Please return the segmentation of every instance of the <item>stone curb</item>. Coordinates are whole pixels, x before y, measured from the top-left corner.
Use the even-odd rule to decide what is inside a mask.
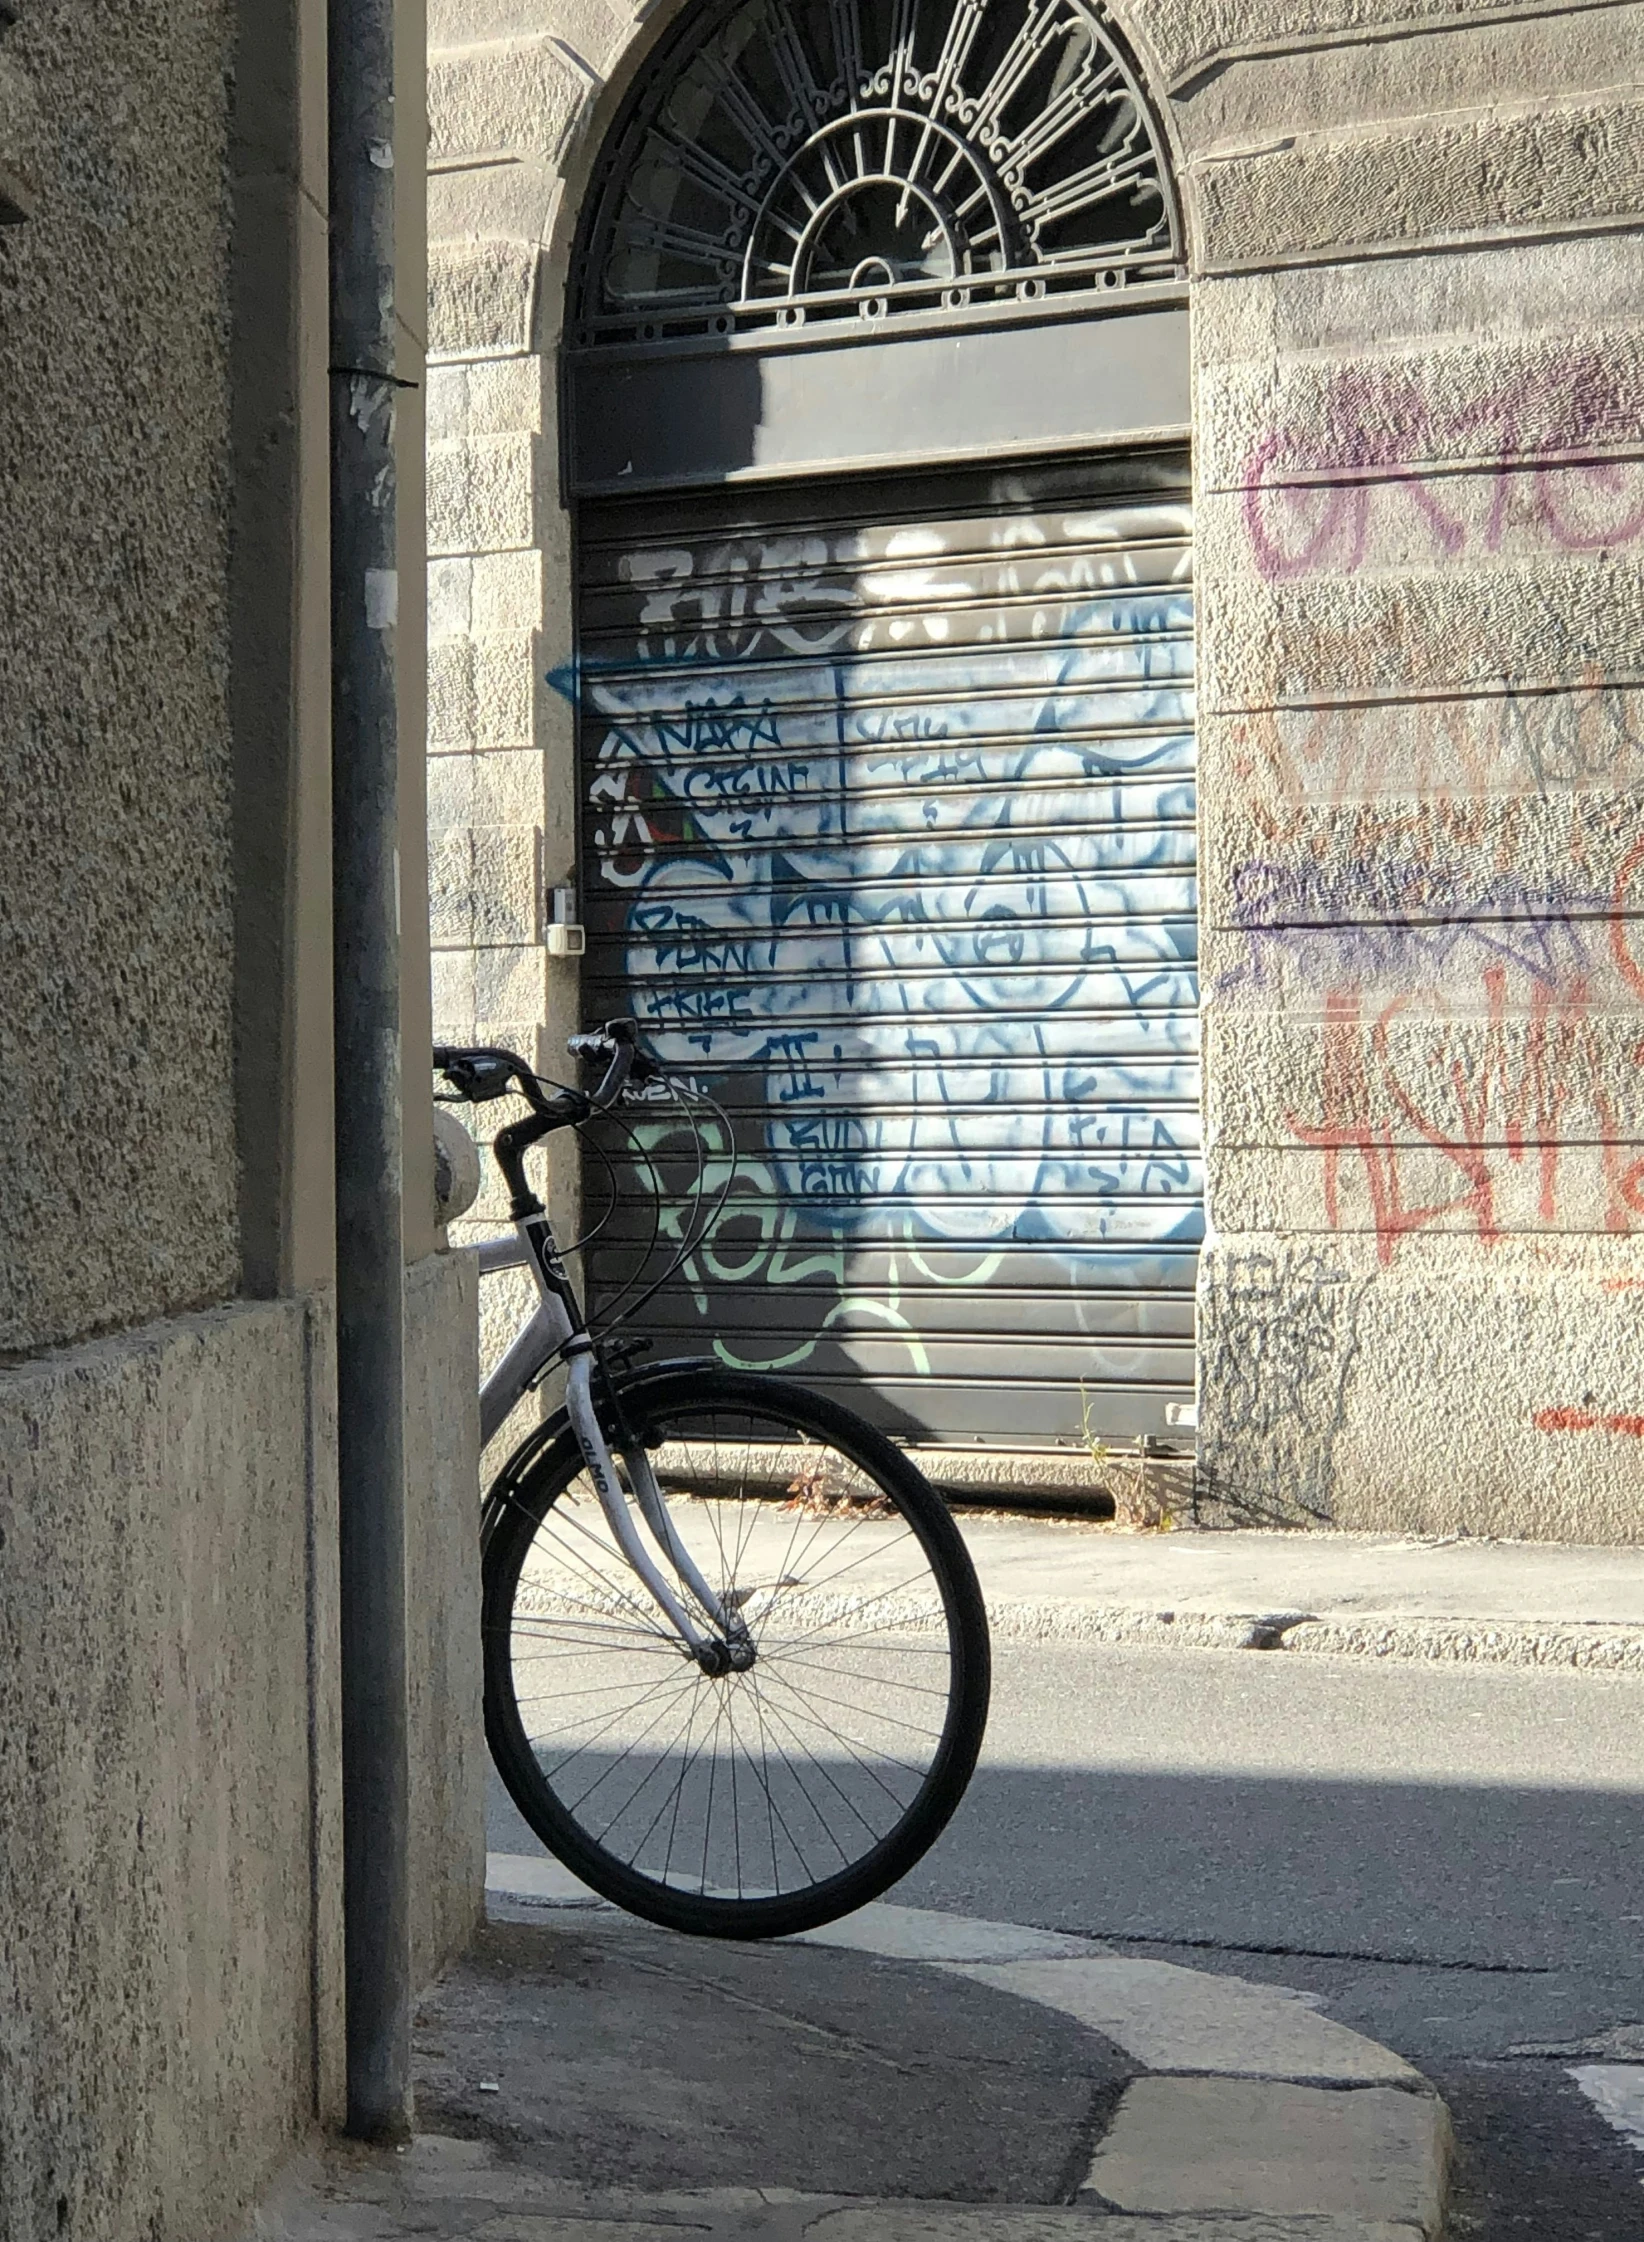
[[[1317,2012],[1315,2002],[1288,1990],[1112,1953],[1098,1943],[881,1903],[808,1935],[813,1942],[928,1963],[999,1991],[1053,2008],[1109,2038],[1146,2069],[1123,2093],[1112,2125],[1094,2152],[1079,2202],[1103,2213],[1198,2218],[1206,2233],[1239,2231],[1251,2217],[1345,2220],[1437,2238],[1441,2233],[1450,2148],[1448,2113],[1425,2080],[1399,2056]]]
[[[1115,1953],[1096,1940],[878,1902],[804,1941],[933,1968],[1067,2015],[1125,2050],[1142,2069],[1127,2085],[1071,2204],[1018,2207],[815,2195],[754,2185],[652,2193],[586,2187],[507,2157],[493,2142],[424,2136],[398,2154],[338,2142],[290,2167],[243,2232],[247,2242],[580,2242],[1118,2242],[1440,2242],[1451,2146],[1448,2112],[1426,2080],[1397,2054],[1322,2015],[1313,1996]],[[564,1907],[627,1923],[549,1858],[492,1854],[486,1884],[494,1919],[521,1919]]]
[[[996,1640],[1064,1641],[1123,1646],[1300,1652],[1324,1655],[1544,1669],[1644,1672],[1644,1633],[1597,1624],[1587,1629],[1456,1619],[1377,1618],[1360,1621],[1324,1620],[1302,1612],[1247,1613],[1160,1611],[1050,1599],[1039,1601],[999,1599],[988,1602],[990,1629]]]
[[[655,2194],[589,2189],[522,2171],[486,2143],[424,2135],[397,2159],[382,2151],[337,2149],[301,2157],[288,2166],[237,2242],[1424,2242],[1419,2226],[1356,2217],[1108,2213],[1091,2205],[1010,2207],[813,2195],[776,2188],[733,2187]]]
[[[1047,2242],[1069,2235],[1119,2242],[1135,2218],[1160,2242],[1348,2242],[1380,2237],[1436,2242],[1441,2233],[1451,2142],[1447,2111],[1425,2079],[1400,2056],[1321,2014],[1311,1995],[1119,1954],[1097,1940],[881,1902],[803,1937],[803,1942],[923,1964],[1061,2012],[1117,2044],[1144,2069],[1125,2091],[1073,2207],[1000,2210],[950,2205],[815,2206],[799,2232],[820,2242]],[[551,1859],[493,1854],[488,1861],[488,1900],[499,1917],[569,1907],[621,1918]]]

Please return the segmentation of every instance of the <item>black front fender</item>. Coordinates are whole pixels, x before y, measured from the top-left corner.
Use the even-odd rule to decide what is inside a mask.
[[[579,1452],[566,1410],[562,1407],[534,1427],[514,1449],[483,1498],[481,1530],[482,1549],[498,1519],[529,1474],[545,1462],[554,1466],[569,1461]],[[617,1372],[613,1382],[624,1403],[642,1404],[649,1388],[688,1372],[699,1372],[717,1367],[709,1357],[680,1357]],[[596,1403],[603,1428],[611,1435],[608,1407],[596,1381]]]

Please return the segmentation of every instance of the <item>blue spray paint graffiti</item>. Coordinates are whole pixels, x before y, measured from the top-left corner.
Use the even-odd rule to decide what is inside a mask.
[[[680,609],[694,569],[721,585],[729,572],[720,553],[633,557],[627,574],[645,593],[624,659],[585,664],[579,698],[598,726],[587,772],[595,878],[619,908],[625,993],[655,1046],[676,1068],[744,1086],[758,1126],[759,1245],[707,1273],[814,1283],[831,1269],[840,1300],[905,1333],[908,1364],[929,1369],[932,1345],[895,1299],[902,1285],[985,1284],[1055,1256],[1065,1284],[1182,1287],[1182,1250],[1200,1237],[1190,595],[1185,584],[1058,583],[1047,556],[1021,602],[1021,554],[986,577],[987,607],[961,605],[972,579],[900,578],[893,613],[868,615],[859,578],[845,621],[827,612],[825,556],[802,554],[816,614],[804,618],[791,576],[773,616]],[[775,1359],[805,1360],[815,1336]]]

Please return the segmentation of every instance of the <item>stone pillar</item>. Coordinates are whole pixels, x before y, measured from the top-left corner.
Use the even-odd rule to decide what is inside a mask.
[[[561,175],[631,20],[597,0],[523,6],[503,0],[434,0],[430,19],[429,804],[435,1034],[440,1039],[499,1043],[519,1050],[550,1075],[565,1073],[564,1037],[579,1024],[577,964],[547,955],[552,890],[575,883],[575,793],[569,524],[559,489],[556,411],[563,254],[554,234],[565,203]],[[485,1281],[481,1341],[487,1354],[510,1332],[528,1301],[528,1282],[518,1273]],[[575,1152],[561,1143],[551,1154],[550,1210],[563,1238],[573,1236],[577,1200]],[[498,1180],[488,1161],[485,1193],[458,1237],[494,1234],[504,1215]]]

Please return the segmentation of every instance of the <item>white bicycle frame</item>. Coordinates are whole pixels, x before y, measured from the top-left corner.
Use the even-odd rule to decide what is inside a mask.
[[[481,1442],[488,1445],[528,1390],[555,1361],[563,1358],[567,1371],[566,1412],[603,1511],[620,1552],[697,1663],[714,1668],[732,1648],[747,1641],[747,1625],[738,1612],[724,1608],[676,1534],[649,1455],[639,1440],[620,1450],[620,1472],[603,1433],[593,1399],[594,1342],[574,1321],[564,1299],[570,1287],[545,1214],[533,1213],[516,1219],[514,1238],[490,1241],[479,1249],[481,1274],[523,1265],[532,1269],[538,1302],[483,1385],[480,1394]],[[656,1562],[630,1506],[630,1498],[674,1572],[720,1639],[704,1635]]]

